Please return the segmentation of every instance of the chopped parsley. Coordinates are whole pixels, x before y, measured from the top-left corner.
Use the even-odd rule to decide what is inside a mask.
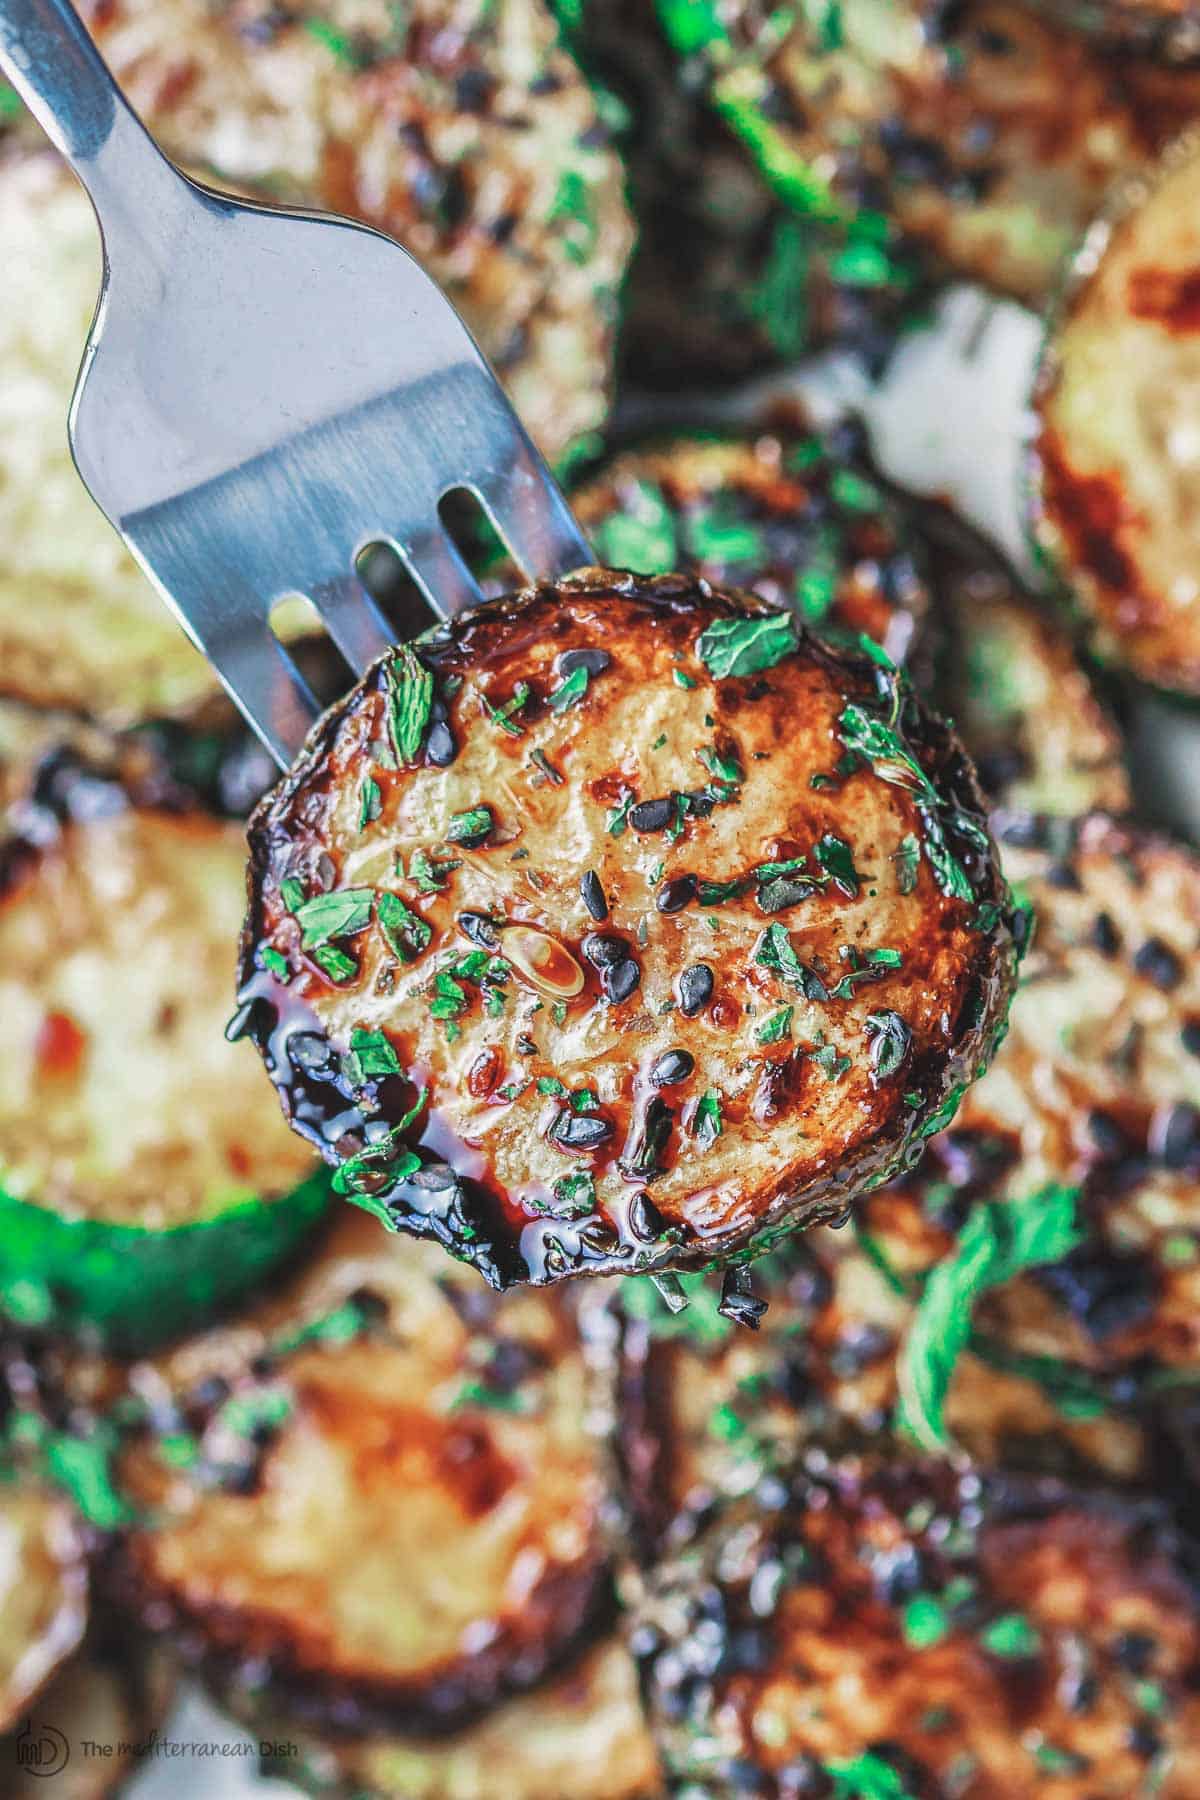
[[[487,804],[482,804],[451,816],[446,833],[447,842],[460,844],[467,848],[477,847],[486,841],[494,827],[494,818],[491,808]]]
[[[892,860],[894,864],[897,890],[904,895],[913,892],[917,883],[920,859],[920,846],[915,834],[906,833],[897,851],[893,853]]]
[[[558,1179],[553,1183],[553,1214],[561,1219],[572,1220],[589,1216],[596,1210],[596,1196],[593,1176],[589,1170],[573,1172]]]
[[[589,683],[589,673],[587,667],[581,664],[574,667],[549,697],[548,703],[551,710],[557,713],[561,713],[585,697]]]
[[[800,960],[785,927],[776,921],[764,931],[755,948],[755,961],[795,988],[807,999],[820,1002],[829,998],[828,991],[818,975]]]
[[[769,1044],[790,1038],[793,1007],[788,1005],[776,1012],[755,1031],[756,1040],[761,1044]]]
[[[719,679],[756,673],[771,668],[797,649],[799,644],[799,630],[794,614],[787,612],[715,620],[700,636],[696,645],[697,654],[713,677]]]
[[[290,966],[287,957],[270,945],[265,945],[260,948],[260,959],[264,967],[285,985],[291,980]]]
[[[692,1133],[703,1149],[708,1150],[723,1132],[721,1098],[717,1090],[709,1089],[700,1097],[692,1121]]]
[[[812,1051],[812,1059],[829,1081],[839,1080],[851,1067],[851,1059],[837,1051],[834,1045],[821,1045]]]
[[[380,928],[388,947],[397,958],[404,962],[411,962],[427,948],[432,938],[432,927],[415,913],[393,892],[381,891],[378,896],[376,914]]]
[[[423,849],[417,849],[410,858],[407,878],[425,895],[444,891],[447,885],[447,876],[462,865],[460,859],[450,858],[434,859]]]
[[[367,927],[370,922],[376,891],[368,886],[338,890],[316,895],[293,908],[295,916],[302,929],[301,947],[305,950],[312,950],[329,943],[332,938],[355,935]]]
[[[839,953],[843,960],[850,962],[849,972],[840,978],[831,991],[831,997],[838,1000],[851,998],[857,984],[878,981],[888,971],[902,966],[902,954],[897,950],[888,946],[869,950],[863,958],[852,946],[844,946]]]
[[[433,696],[433,676],[409,644],[399,647],[386,667],[388,690],[388,721],[393,750],[401,766],[416,762],[430,718]]]
[[[917,1800],[895,1767],[873,1751],[868,1751],[852,1758],[830,1761],[824,1767],[834,1783],[834,1800]]]
[[[1058,1261],[1079,1243],[1082,1235],[1076,1221],[1077,1189],[1052,1185],[1018,1200],[977,1202],[959,1236],[955,1251],[931,1270],[899,1357],[900,1424],[924,1449],[939,1450],[945,1447],[944,1404],[957,1361],[969,1341],[973,1303],[987,1289],[1005,1284],[1026,1269]]]
[[[482,697],[485,709],[494,722],[508,735],[519,736],[523,734],[524,728],[514,721],[513,715],[523,709],[529,697],[531,690],[528,682],[522,681],[517,684],[510,699],[501,706],[495,706],[484,696]]]
[[[313,952],[314,961],[333,982],[342,983],[351,980],[358,972],[358,965],[355,959],[334,945],[322,945]]]
[[[869,1041],[869,1056],[874,1076],[880,1080],[888,1079],[899,1071],[907,1059],[911,1048],[912,1034],[907,1022],[893,1010],[869,1013],[866,1023]]]
[[[860,885],[858,873],[855,867],[851,847],[847,842],[831,834],[825,834],[814,845],[814,854],[820,866],[832,880],[834,885],[848,898],[858,897]]]
[[[614,809],[610,811],[606,821],[606,829],[609,835],[616,837],[622,836],[627,827],[629,814],[635,803],[635,796],[631,793],[623,798]]]
[[[694,689],[697,685],[696,679],[678,666],[672,669],[672,675],[675,685],[686,690]]]
[[[351,1087],[359,1087],[367,1079],[401,1074],[401,1066],[393,1046],[382,1031],[353,1028],[351,1035],[350,1050],[341,1058],[342,1075]]]
[[[1040,1647],[1040,1636],[1023,1614],[1013,1612],[996,1617],[980,1634],[980,1640],[984,1647],[996,1655],[1008,1659],[1028,1658],[1036,1654]]]
[[[367,825],[379,817],[382,805],[382,799],[380,787],[373,777],[368,776],[363,779],[360,789],[360,807],[358,825],[358,831],[363,831]]]
[[[403,1143],[403,1135],[415,1121],[425,1102],[425,1090],[419,1090],[412,1106],[399,1122],[380,1141],[369,1145],[342,1163],[333,1175],[332,1185],[335,1192],[355,1200],[373,1196],[381,1186],[392,1186],[420,1168],[420,1157]]]

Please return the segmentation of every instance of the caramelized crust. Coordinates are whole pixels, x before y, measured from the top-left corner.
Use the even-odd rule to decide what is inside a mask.
[[[669,1773],[682,1790],[766,1800],[866,1792],[932,1800],[1124,1800],[1143,1791],[1186,1800],[1200,1781],[1195,1685],[1200,1642],[1193,1571],[1182,1547],[1155,1508],[1061,1486],[955,1472],[948,1464],[885,1463],[875,1454],[819,1456],[723,1515],[697,1550],[659,1571],[635,1633],[652,1714]]]
[[[585,1426],[582,1364],[569,1314],[551,1297],[521,1295],[500,1306],[471,1272],[453,1268],[432,1246],[389,1243],[360,1215],[346,1214],[316,1261],[284,1290],[241,1320],[187,1341],[167,1357],[134,1367],[130,1387],[150,1401],[150,1430],[129,1444],[118,1462],[121,1488],[139,1518],[121,1547],[116,1576],[125,1601],[223,1686],[248,1680],[306,1721],[351,1728],[448,1730],[539,1679],[596,1623],[608,1600],[599,1531],[600,1481]]]
[[[1200,694],[1200,584],[1194,568],[1192,525],[1200,489],[1192,432],[1200,386],[1200,223],[1200,166],[1193,144],[1182,144],[1156,177],[1126,184],[1106,218],[1093,227],[1046,343],[1035,391],[1036,429],[1032,449],[1032,526],[1038,545],[1070,589],[1087,621],[1098,653],[1160,687]]]
[[[389,655],[318,726],[294,769],[254,816],[239,1025],[258,1041],[293,1125],[342,1166],[341,1187],[395,1228],[437,1238],[499,1285],[572,1273],[710,1264],[734,1251],[763,1248],[771,1231],[844,1210],[857,1191],[911,1157],[987,1059],[1013,979],[1013,938],[971,771],[951,735],[926,715],[892,670],[840,656],[781,616],[683,577],[647,580],[595,570],[486,606],[421,641],[421,663]],[[413,766],[393,766],[396,708],[432,676],[432,711]],[[779,651],[745,675],[713,675],[702,657],[773,632]],[[421,1146],[420,1162],[399,1143],[402,1125]]]

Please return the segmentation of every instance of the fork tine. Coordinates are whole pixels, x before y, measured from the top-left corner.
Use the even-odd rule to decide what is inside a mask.
[[[529,580],[554,579],[594,562],[594,553],[555,482],[550,477],[541,460],[530,448],[518,453],[507,466],[494,472],[477,492],[502,538]]]
[[[358,676],[394,643],[395,635],[381,610],[355,575],[348,573],[344,576],[313,587],[310,597],[337,649]]]
[[[409,545],[401,546],[401,554],[412,576],[439,617],[450,618],[483,600],[482,590],[455,544],[443,530],[434,530]]]
[[[247,633],[221,647],[220,653],[210,646],[206,654],[233,700],[281,768],[287,769],[300,750],[309,730],[320,711],[319,704],[284,647],[265,626],[251,639]]]

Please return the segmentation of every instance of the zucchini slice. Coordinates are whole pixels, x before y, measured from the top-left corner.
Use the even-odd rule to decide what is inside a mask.
[[[766,176],[799,212],[862,232],[887,222],[934,252],[945,266],[1028,301],[1044,300],[1064,256],[1097,209],[1113,177],[1140,167],[1182,121],[1200,111],[1200,76],[1178,71],[1166,96],[1137,67],[1021,5],[1003,0],[934,8],[915,0],[841,0],[841,4],[764,8],[752,0],[721,7],[657,0],[665,28],[707,81],[714,104],[754,152]]]
[[[379,661],[313,733],[292,771],[253,816],[250,908],[243,943],[240,1025],[259,1045],[292,1123],[340,1168],[334,1185],[393,1229],[436,1238],[498,1285],[670,1265],[709,1266],[799,1224],[846,1210],[856,1192],[911,1160],[949,1100],[987,1062],[1014,976],[1015,941],[972,774],[952,735],[926,713],[887,658],[849,658],[807,633],[795,618],[685,576],[646,578],[596,569],[489,603]],[[823,1077],[818,1051],[847,1064],[840,1083]]]
[[[146,1654],[143,1646],[111,1642],[107,1628],[89,1636],[83,1647],[40,1695],[27,1722],[0,1740],[0,1775],[6,1800],[37,1800],[49,1791],[59,1800],[111,1800],[144,1764],[138,1750],[167,1715],[174,1689],[173,1672],[166,1657]],[[40,1765],[30,1760],[31,1744],[38,1743],[44,1760]],[[66,1745],[66,1761],[54,1771]],[[106,1747],[88,1751],[84,1744]]]
[[[260,0],[236,8],[207,6],[204,0],[122,0],[84,8],[107,61],[168,151],[209,181],[263,198],[350,214],[397,236],[446,288],[474,331],[541,449],[556,460],[604,424],[612,375],[618,289],[633,241],[620,161],[604,138],[591,91],[564,49],[544,0],[421,0],[400,12],[333,0],[316,14],[287,13]],[[0,349],[6,375],[0,415],[0,691],[85,712],[116,724],[183,710],[216,690],[215,679],[78,482],[69,457],[65,423],[74,375],[99,291],[100,246],[91,205],[69,172],[22,129],[0,159],[0,257],[7,272]]]
[[[491,1800],[501,1790],[505,1800],[602,1800],[657,1800],[662,1791],[655,1752],[640,1708],[633,1661],[619,1638],[603,1640],[531,1693],[508,1700],[483,1719],[444,1738],[377,1735],[354,1739],[315,1736],[299,1730],[293,1717],[273,1715],[266,1721],[252,1708],[248,1723],[262,1741],[286,1744],[286,1754],[265,1760],[265,1770],[295,1783],[320,1800],[358,1800],[367,1793],[375,1800]]]
[[[88,1332],[117,1349],[137,1349],[191,1328],[250,1290],[309,1234],[328,1202],[328,1181],[282,1124],[252,1055],[226,1040],[228,961],[243,901],[244,850],[240,830],[197,814],[173,814],[131,804],[120,783],[67,755],[47,760],[0,856],[0,1002],[8,1050],[0,1074],[0,1308],[22,1323]]]
[[[935,585],[950,647],[937,700],[960,731],[987,797],[1008,814],[1079,816],[1097,808],[1122,814],[1133,804],[1122,736],[1083,666],[1071,630],[1038,607],[1002,563],[977,540],[964,537],[952,544],[935,534]]]
[[[791,607],[804,623],[836,642],[855,643],[866,632],[898,663],[907,663],[929,620],[930,594],[922,548],[902,508],[863,471],[846,463],[837,442],[799,431],[765,431],[743,439],[682,438],[619,455],[573,494],[573,506],[603,562],[655,575],[683,568],[715,584],[748,589],[770,603]]]
[[[940,1800],[1040,1795],[1109,1800],[1150,1793],[1186,1800],[1200,1785],[1200,1748],[1194,1678],[1200,1635],[1193,1556],[1155,1503],[937,1463],[889,1460],[877,1450],[858,1448],[813,1459],[720,1516],[698,1549],[658,1572],[635,1631],[653,1723],[675,1792],[783,1800],[802,1794]]]
[[[1189,437],[1200,391],[1195,365],[1200,309],[1194,290],[1200,239],[1193,212],[1200,198],[1200,162],[1192,145],[1182,144],[1154,182],[1133,182],[1089,234],[1047,338],[1035,386],[1036,427],[1031,450],[1031,528],[1037,546],[1072,593],[1088,623],[1097,653],[1160,687],[1200,695],[1200,582],[1195,575],[1191,532],[1198,457]]]
[[[88,1615],[88,1576],[84,1551],[71,1509],[64,1500],[9,1476],[0,1485],[0,1731],[9,1732],[20,1722],[35,1699],[76,1650],[84,1634]]]
[[[719,1317],[711,1288],[689,1285],[689,1309],[674,1316],[643,1280],[622,1283],[615,1316],[598,1313],[592,1334],[609,1395],[607,1420],[639,1560],[650,1560],[666,1540],[686,1536],[713,1495],[740,1493],[798,1445],[824,1441],[847,1419],[863,1431],[916,1430],[928,1443],[955,1441],[983,1462],[1159,1482],[1193,1505],[1196,1479],[1194,1400],[1200,1369],[1200,1216],[1195,1205],[1200,1152],[1200,863],[1188,850],[1096,814],[1081,823],[1019,821],[1043,843],[1002,845],[1008,872],[1037,919],[1002,1054],[910,1177],[861,1201],[852,1231],[811,1233],[764,1259],[754,1283],[768,1309],[753,1337]],[[1029,1249],[999,1280],[972,1278],[972,1261],[996,1249],[1011,1221],[1028,1237]],[[945,1349],[951,1314],[970,1327],[959,1352]],[[1175,1436],[1184,1437],[1187,1463],[1163,1448]]]
[[[266,1707],[283,1702],[302,1720],[353,1730],[447,1730],[544,1677],[599,1621],[609,1599],[599,1520],[603,1488],[585,1421],[583,1364],[572,1319],[554,1297],[527,1294],[499,1303],[468,1270],[456,1269],[432,1246],[383,1240],[371,1220],[347,1211],[319,1256],[278,1296],[135,1372],[134,1389],[155,1396],[148,1433],[130,1443],[116,1462],[122,1491],[136,1515],[119,1560],[124,1600],[222,1686],[255,1689]]]

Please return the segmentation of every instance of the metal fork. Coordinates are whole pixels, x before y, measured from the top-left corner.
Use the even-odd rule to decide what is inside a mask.
[[[279,599],[299,593],[312,602],[342,656],[359,673],[396,635],[356,574],[356,557],[372,542],[391,543],[437,614],[447,617],[481,598],[478,585],[438,515],[445,494],[464,488],[474,495],[526,576],[551,578],[593,560],[589,546],[477,346],[448,300],[405,250],[382,234],[348,220],[245,203],[190,180],[167,159],[125,102],[69,0],[0,0],[0,66],[91,194],[105,248],[101,293],[71,408],[71,448],[80,477],[279,764],[291,762],[319,708],[269,619]]]

